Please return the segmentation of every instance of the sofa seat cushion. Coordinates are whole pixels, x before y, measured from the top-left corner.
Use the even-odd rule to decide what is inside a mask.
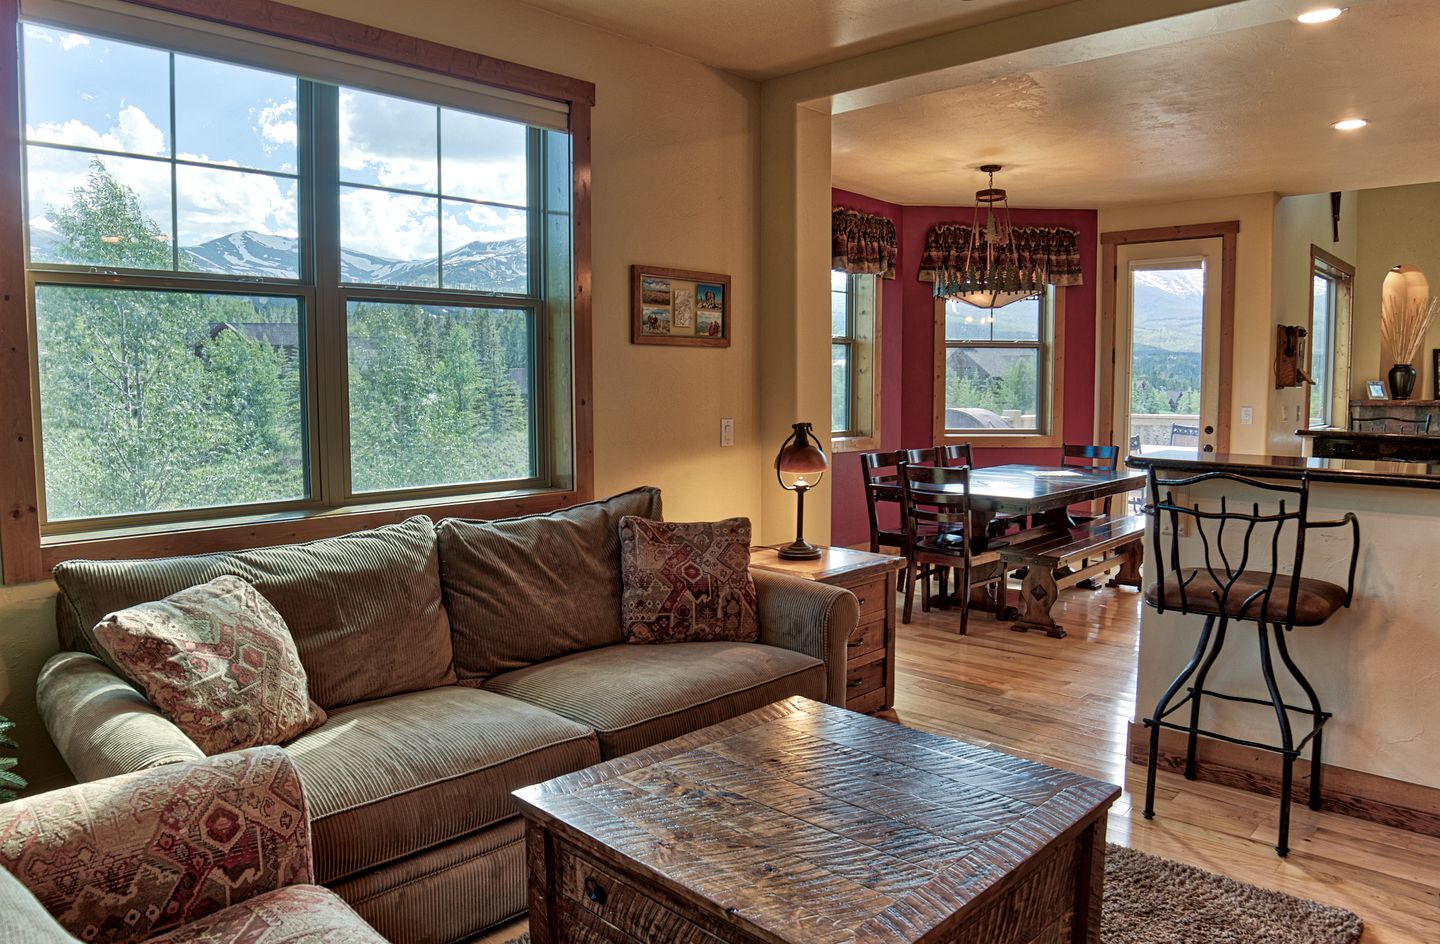
[[[827,685],[823,661],[786,649],[753,643],[731,642],[694,642],[652,646],[618,645],[571,655],[497,676],[486,683],[486,689],[537,705],[596,730],[605,759],[629,753],[797,694],[823,701]]]
[[[385,940],[331,891],[311,884],[284,887],[249,899],[149,940],[146,944],[386,944]]]
[[[357,704],[330,712],[325,724],[284,745],[299,769],[310,805],[317,881],[327,883],[456,839],[518,814],[510,791],[588,766],[600,760],[595,734],[588,728],[531,704],[479,689],[450,686]]]

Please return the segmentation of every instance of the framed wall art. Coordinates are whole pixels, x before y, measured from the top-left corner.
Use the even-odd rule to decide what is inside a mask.
[[[730,346],[730,277],[725,275],[632,264],[632,342],[638,344],[726,347]]]

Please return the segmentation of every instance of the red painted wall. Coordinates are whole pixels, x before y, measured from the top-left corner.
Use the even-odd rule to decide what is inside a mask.
[[[933,445],[934,300],[931,283],[919,281],[917,273],[927,231],[938,222],[969,222],[973,208],[966,206],[898,206],[836,189],[833,203],[884,214],[898,223],[899,251],[896,281],[885,283],[882,344],[882,449],[911,448]],[[1091,442],[1097,397],[1094,386],[1098,246],[1097,215],[1093,210],[1014,209],[1011,214],[1015,225],[1053,225],[1073,228],[1079,232],[1083,285],[1065,288],[1065,367],[1062,429],[1065,442]],[[858,457],[841,453],[832,463],[832,544],[851,545],[868,541],[868,528]],[[1010,463],[1059,464],[1059,449],[1016,447],[978,447],[974,450],[977,467]],[[891,293],[900,295],[898,331],[892,326],[896,312]]]

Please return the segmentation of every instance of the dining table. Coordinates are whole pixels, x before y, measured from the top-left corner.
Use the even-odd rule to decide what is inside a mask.
[[[968,530],[972,538],[972,553],[977,556],[977,576],[984,577],[986,569],[1002,566],[988,552],[1002,544],[1019,539],[1029,539],[1048,531],[1058,531],[1069,526],[1068,510],[1073,506],[1123,495],[1143,488],[1147,482],[1146,472],[1127,468],[1115,469],[1086,467],[1006,464],[972,469],[969,476],[970,517]],[[971,597],[970,607],[995,613],[1000,620],[1019,619],[1019,611],[987,596],[983,588],[977,586]],[[1029,520],[1028,527],[1019,534],[991,535],[989,526],[1001,514]],[[915,490],[955,492],[960,486],[915,485]]]

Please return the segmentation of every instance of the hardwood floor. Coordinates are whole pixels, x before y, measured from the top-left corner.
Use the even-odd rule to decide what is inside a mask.
[[[1140,598],[1133,590],[1063,592],[1055,617],[1071,634],[1062,640],[1035,633],[1016,633],[985,615],[972,615],[967,638],[955,635],[958,613],[935,610],[900,628],[897,643],[897,702],[890,716],[904,724],[977,743],[1124,785],[1126,792],[1111,810],[1109,840],[1256,884],[1352,909],[1365,921],[1364,944],[1435,944],[1440,941],[1440,840],[1331,813],[1315,813],[1298,804],[1292,807],[1291,853],[1287,860],[1274,855],[1276,804],[1275,799],[1162,772],[1158,782],[1155,820],[1142,818],[1144,768],[1125,763],[1127,725],[1133,713]]]
[[[972,614],[969,637],[957,637],[958,611],[933,610],[898,628],[896,708],[884,715],[907,725],[980,744],[1124,785],[1126,792],[1111,810],[1109,840],[1221,873],[1246,882],[1349,908],[1364,918],[1364,944],[1437,944],[1440,940],[1440,840],[1328,813],[1315,813],[1298,804],[1292,808],[1291,855],[1285,860],[1274,855],[1276,800],[1162,772],[1157,789],[1157,817],[1147,823],[1140,814],[1145,770],[1125,763],[1126,729],[1133,712],[1140,601],[1134,591],[1107,589],[1097,591],[1072,590],[1061,594],[1056,617],[1071,633],[1063,640],[1036,633],[1016,633],[984,614]],[[508,941],[526,928],[523,920],[481,939],[486,944]]]

